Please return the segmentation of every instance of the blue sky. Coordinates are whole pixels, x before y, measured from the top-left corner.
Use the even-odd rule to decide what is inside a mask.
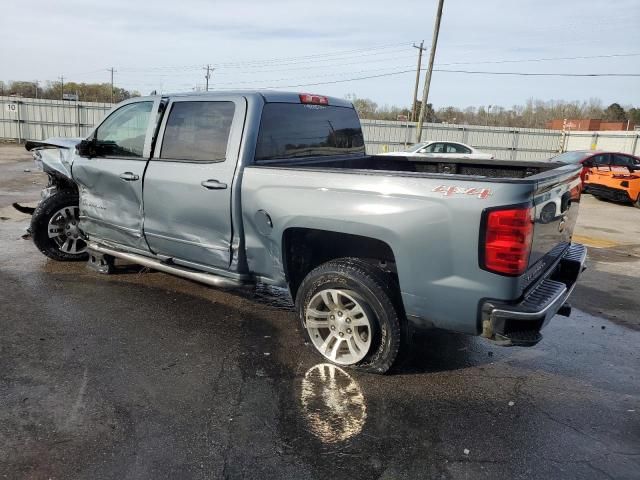
[[[110,80],[106,69],[114,65],[116,85],[146,93],[153,91],[187,91],[204,85],[204,64],[214,66],[210,89],[275,87],[341,81],[292,89],[341,96],[352,93],[384,104],[409,105],[413,92],[414,72],[348,82],[340,80],[415,69],[417,51],[410,45],[424,39],[427,47],[430,43],[437,0],[403,1],[353,0],[295,1],[115,0],[97,3],[79,0],[4,0],[0,58],[0,80],[54,80],[62,74],[70,81],[101,82]],[[439,68],[519,72],[606,73],[640,73],[640,56],[512,63],[485,63],[494,61],[640,53],[640,1],[559,0],[446,0],[436,58]],[[437,107],[522,104],[529,98],[548,100],[587,100],[596,96],[606,104],[615,102],[640,106],[640,78],[582,78],[488,76],[434,72],[429,100]]]

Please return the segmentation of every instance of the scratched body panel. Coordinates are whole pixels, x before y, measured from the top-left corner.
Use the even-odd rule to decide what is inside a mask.
[[[448,194],[437,187],[443,184],[441,179],[409,178],[394,179],[384,175],[361,175],[345,173],[317,172],[288,169],[249,167],[244,170],[242,192],[247,261],[250,269],[259,275],[272,278],[281,285],[286,285],[280,257],[282,236],[288,228],[310,228],[359,235],[380,240],[389,245],[394,253],[406,313],[428,319],[434,326],[475,334],[479,328],[476,322],[479,301],[483,298],[517,298],[520,294],[517,281],[482,270],[478,265],[478,227],[483,209],[511,203],[524,203],[530,201],[535,184],[510,184],[492,183],[469,194],[464,192],[479,188],[478,181],[454,181],[460,194]],[[268,236],[260,233],[253,214],[260,209],[267,211],[273,220],[273,230]]]
[[[385,243],[393,252],[405,313],[426,325],[473,334],[481,332],[480,306],[487,298],[514,302],[546,271],[569,242],[580,200],[579,168],[549,164],[528,165],[499,160],[486,161],[487,165],[459,163],[477,173],[449,173],[455,165],[448,161],[446,173],[425,170],[430,165],[411,165],[400,157],[367,156],[364,152],[328,160],[315,158],[279,165],[277,157],[268,164],[256,164],[256,149],[263,111],[268,103],[301,103],[300,94],[268,91],[206,94],[196,99],[189,95],[141,98],[122,103],[153,102],[153,112],[146,135],[143,154],[139,159],[85,158],[66,159],[80,194],[81,226],[91,240],[150,256],[222,275],[260,280],[287,287],[284,242],[288,229],[310,229],[361,236]],[[163,118],[163,105],[172,105],[179,101],[233,101],[237,106],[225,159],[214,163],[194,163],[179,159],[163,162],[159,150],[167,117]],[[514,206],[527,208],[535,225],[527,272],[515,278],[489,272],[480,265],[480,250],[485,214],[495,207],[506,208]],[[330,98],[329,105],[353,109],[349,101]],[[511,174],[499,175],[493,172],[511,168]]]

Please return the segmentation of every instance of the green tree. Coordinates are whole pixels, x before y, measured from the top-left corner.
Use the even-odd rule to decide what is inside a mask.
[[[640,108],[630,108],[627,112],[627,117],[631,124],[633,124],[637,126],[640,126]]]
[[[625,109],[617,103],[613,103],[604,110],[603,115],[603,119],[609,121],[614,121],[618,122],[627,120]]]
[[[2,86],[3,95],[13,95],[27,98],[36,96],[36,87],[38,97],[48,99],[62,99],[63,85],[59,82],[47,82],[39,88],[36,82],[14,81]],[[64,82],[64,93],[77,94],[80,101],[99,102],[107,103],[112,101],[111,83],[90,84],[84,83],[70,82]],[[113,102],[116,103],[126,99],[141,95],[136,91],[130,91],[123,88],[115,87],[113,93]]]

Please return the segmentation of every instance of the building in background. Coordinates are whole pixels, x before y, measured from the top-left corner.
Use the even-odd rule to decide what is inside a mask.
[[[600,119],[554,119],[546,123],[546,128],[554,130],[585,131],[629,131],[634,130],[635,126],[634,124],[628,121],[604,121]]]

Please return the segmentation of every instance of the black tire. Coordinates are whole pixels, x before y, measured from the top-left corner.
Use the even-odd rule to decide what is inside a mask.
[[[312,299],[318,292],[328,289],[343,289],[357,293],[371,313],[371,342],[368,352],[361,361],[349,365],[341,364],[339,365],[380,374],[386,373],[394,363],[402,345],[408,344],[408,330],[397,283],[392,275],[372,264],[357,258],[341,258],[324,263],[310,272],[303,281],[296,295],[296,306],[305,339],[313,346],[305,321],[307,308]]]
[[[640,208],[640,195],[639,193],[638,197],[634,203],[633,201],[633,206],[637,208]]]
[[[55,193],[41,202],[40,203],[33,214],[30,228],[33,240],[38,249],[45,255],[50,258],[57,261],[84,261],[88,259],[88,253],[85,252],[76,254],[63,251],[53,237],[50,239],[48,230],[49,226],[49,222],[55,214],[65,207],[76,207],[80,204],[78,194],[72,191],[64,190]]]

